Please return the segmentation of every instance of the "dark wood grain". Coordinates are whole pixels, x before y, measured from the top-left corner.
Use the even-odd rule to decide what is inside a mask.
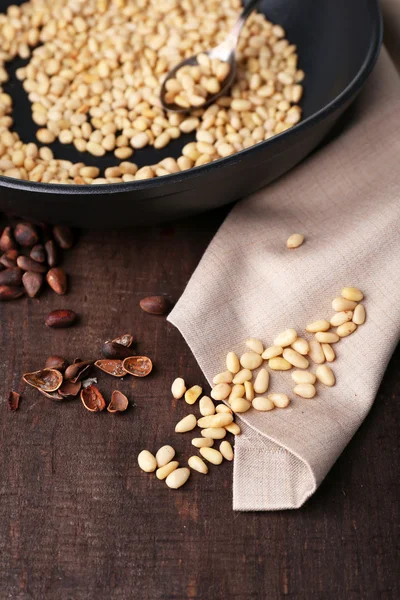
[[[131,232],[82,233],[79,245],[66,255],[65,266],[71,276],[71,292],[63,299],[47,292],[41,298],[0,305],[1,390],[0,461],[0,600],[273,600],[286,597],[300,599],[387,600],[400,598],[396,556],[398,513],[398,431],[396,427],[400,386],[398,379],[400,352],[392,358],[371,413],[313,498],[301,510],[272,513],[233,513],[231,506],[232,464],[211,468],[209,477],[194,473],[184,489],[171,491],[154,477],[140,472],[135,459],[142,448],[156,449],[164,443],[173,443],[183,460],[191,454],[190,437],[173,434],[173,424],[187,412],[181,403],[171,400],[169,389],[174,376],[181,373],[190,384],[204,382],[201,372],[181,336],[164,318],[146,314],[138,308],[141,297],[163,293],[176,302],[224,215],[220,212],[177,224]],[[20,385],[20,373],[40,368],[49,354],[97,358],[104,340],[131,331],[137,339],[137,352],[152,356],[156,369],[148,379],[117,381],[100,374],[99,385],[106,395],[115,387],[125,392],[136,405],[122,416],[88,413],[78,401],[55,403]],[[81,317],[79,325],[67,330],[50,330],[43,325],[45,315],[51,310],[66,307],[75,310]],[[22,392],[19,411],[11,413],[6,399],[11,388]]]

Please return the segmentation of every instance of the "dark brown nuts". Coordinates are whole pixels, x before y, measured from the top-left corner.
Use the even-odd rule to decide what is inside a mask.
[[[148,375],[152,370],[153,365],[151,360],[147,357],[143,356],[133,356],[126,358],[123,362],[123,369],[128,373],[136,377],[144,377]]]
[[[30,385],[42,391],[50,393],[51,392],[55,392],[61,385],[63,381],[63,376],[58,370],[54,369],[50,369],[46,368],[32,373],[27,373],[23,375],[23,380]]]
[[[91,385],[82,389],[80,394],[82,402],[86,409],[92,412],[99,412],[105,409],[106,403],[102,395],[97,387],[93,385]]]
[[[44,323],[49,327],[56,328],[64,328],[72,326],[77,320],[77,316],[75,312],[71,310],[67,309],[59,309],[49,313]]]
[[[143,298],[140,302],[140,306],[145,312],[156,315],[163,315],[167,313],[169,309],[169,303],[167,299],[163,296],[148,296],[150,297]]]
[[[61,372],[64,372],[65,370],[69,365],[69,364],[68,360],[61,356],[55,355],[54,355],[47,358],[45,365],[46,368],[51,368],[56,369]]]
[[[28,296],[32,298],[38,295],[43,285],[44,279],[44,274],[27,271],[22,275],[22,282],[26,292]]]
[[[11,226],[6,226],[0,238],[0,251],[5,252],[9,251],[7,250],[15,249],[16,245],[13,238],[12,233]]]
[[[59,396],[60,394],[63,398],[68,399],[73,398],[77,396],[81,389],[82,385],[80,381],[74,383],[71,381],[64,381],[58,390]]]
[[[17,224],[14,229],[14,238],[18,244],[24,247],[31,247],[38,243],[39,239],[38,233],[35,227],[31,223],[23,222]]]
[[[18,410],[20,397],[20,394],[14,391],[9,392],[8,401],[9,410],[14,411]]]
[[[112,392],[112,397],[110,402],[106,410],[111,413],[123,412],[127,409],[129,404],[128,399],[122,392],[116,390]]]
[[[65,371],[64,378],[65,381],[71,381],[75,383],[83,379],[84,375],[87,375],[91,369],[93,365],[93,361],[81,361],[79,362],[75,362],[71,365],[69,365]]]
[[[45,244],[45,249],[47,258],[47,262],[50,267],[53,267],[57,266],[58,262],[58,255],[57,248],[53,240],[48,240]]]
[[[116,343],[129,348],[132,345],[133,341],[133,336],[129,334],[125,334],[112,340],[112,342]]]
[[[46,279],[50,287],[59,295],[64,295],[67,290],[67,276],[64,270],[60,267],[50,268],[46,276]]]
[[[23,289],[19,287],[10,286],[6,285],[0,285],[0,301],[10,301],[19,298],[25,294],[23,293],[25,293]]]
[[[103,344],[102,351],[104,357],[112,359],[122,359],[128,357],[132,355],[132,351],[127,347],[112,341],[108,341]]]
[[[12,267],[0,272],[0,285],[18,286],[21,284],[23,271],[17,267]]]
[[[12,268],[17,266],[17,264],[16,260],[18,256],[18,252],[15,250],[9,250],[2,255],[0,259],[0,263],[5,267],[8,268]]]
[[[31,258],[36,261],[42,263],[46,262],[46,253],[43,245],[41,244],[37,244],[31,249],[30,256]]]
[[[21,269],[25,271],[29,271],[41,273],[46,273],[47,269],[46,266],[30,258],[22,255],[17,258],[17,264]]]
[[[72,232],[70,228],[66,226],[61,225],[57,225],[53,227],[53,234],[54,238],[59,246],[63,249],[69,249],[73,246],[74,240]]]
[[[95,366],[107,373],[115,377],[122,377],[126,375],[126,371],[123,367],[123,364],[121,360],[102,359],[95,362]]]

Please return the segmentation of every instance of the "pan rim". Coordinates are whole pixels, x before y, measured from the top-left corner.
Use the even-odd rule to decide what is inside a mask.
[[[306,130],[332,113],[358,93],[370,74],[379,57],[383,36],[383,21],[380,6],[378,0],[369,0],[370,8],[375,11],[376,23],[368,50],[359,70],[347,86],[332,100],[318,111],[301,121],[292,128],[227,157],[221,158],[208,164],[192,168],[181,172],[143,180],[119,183],[101,184],[97,185],[59,184],[28,181],[0,175],[0,187],[25,191],[57,195],[57,201],[67,201],[71,195],[86,196],[145,191],[154,191],[166,184],[170,185],[195,179],[204,174],[212,174],[218,172],[220,166],[231,166],[244,157],[255,156],[267,145],[277,145],[284,138],[295,137],[298,133]],[[168,197],[168,193],[162,195]]]

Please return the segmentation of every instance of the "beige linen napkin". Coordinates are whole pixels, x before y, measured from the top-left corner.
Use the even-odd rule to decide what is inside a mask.
[[[269,392],[280,391],[288,393],[293,400],[288,408],[261,413],[252,409],[239,418],[243,433],[235,439],[233,506],[235,510],[274,510],[300,507],[314,492],[368,413],[389,359],[398,340],[400,323],[400,78],[384,49],[380,59],[357,104],[350,124],[342,134],[282,179],[236,205],[214,238],[169,319],[183,334],[208,379],[225,368],[224,359],[230,349],[242,354],[246,337],[258,337],[268,346],[280,331],[293,326],[302,335],[307,323],[332,315],[331,302],[344,285],[356,286],[364,290],[367,321],[354,334],[334,345],[338,357],[332,365],[337,381],[333,389],[318,384],[318,395],[312,400],[298,398],[291,392],[294,384],[289,373],[272,372]],[[299,249],[289,251],[284,244],[293,232],[305,233],[306,241]]]

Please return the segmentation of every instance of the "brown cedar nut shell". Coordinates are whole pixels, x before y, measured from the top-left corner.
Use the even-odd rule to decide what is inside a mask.
[[[124,370],[122,360],[100,359],[95,362],[95,366],[110,375],[117,377],[122,377],[126,375],[126,371]]]
[[[55,392],[61,385],[63,381],[63,376],[58,370],[54,369],[45,368],[35,372],[27,373],[23,375],[23,379],[26,383],[39,390],[48,393]]]
[[[91,385],[82,389],[80,395],[82,402],[86,409],[92,412],[100,412],[106,408],[106,403],[101,393],[97,387],[93,385]]]
[[[112,393],[112,397],[110,402],[106,410],[111,413],[116,413],[125,411],[128,407],[129,403],[128,399],[123,393],[118,390],[114,390]]]
[[[150,374],[152,370],[153,366],[151,359],[145,356],[132,356],[127,358],[123,362],[123,369],[128,373],[136,377],[144,377]]]

